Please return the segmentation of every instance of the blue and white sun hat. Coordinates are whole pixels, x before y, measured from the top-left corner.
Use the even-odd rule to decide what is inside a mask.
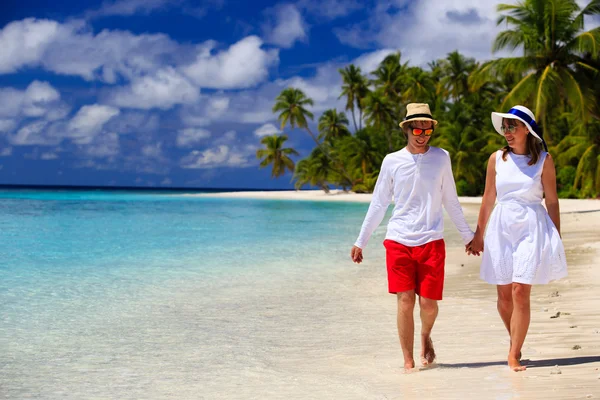
[[[525,124],[531,134],[539,141],[543,144],[545,150],[548,151],[547,146],[540,129],[536,123],[534,113],[526,107],[519,105],[513,107],[506,113],[491,112],[491,116],[492,122],[495,129],[500,135],[504,136],[504,132],[502,130],[502,122],[504,118],[515,119],[519,120]]]

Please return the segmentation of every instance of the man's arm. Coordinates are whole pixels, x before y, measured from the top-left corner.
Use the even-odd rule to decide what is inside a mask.
[[[388,207],[393,198],[393,178],[389,158],[385,157],[383,161],[382,165],[373,193],[371,202],[360,231],[358,238],[355,243],[355,246],[363,250],[369,239],[373,232],[381,223],[384,217]]]
[[[453,177],[451,163],[449,155],[446,154],[447,158],[443,168],[442,187],[442,199],[443,205],[460,234],[465,244],[465,245],[471,242],[474,236],[474,233],[469,226],[464,216],[463,211],[458,199],[455,182]]]

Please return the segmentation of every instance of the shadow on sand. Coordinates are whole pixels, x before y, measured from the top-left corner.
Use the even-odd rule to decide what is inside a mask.
[[[586,357],[579,357],[561,358],[541,360],[534,360],[524,359],[521,363],[528,368],[548,367],[559,366],[568,366],[600,362],[600,356],[588,356]],[[443,368],[483,368],[493,366],[503,366],[507,365],[507,361],[494,361],[492,362],[457,363],[456,364],[438,363],[437,366]]]

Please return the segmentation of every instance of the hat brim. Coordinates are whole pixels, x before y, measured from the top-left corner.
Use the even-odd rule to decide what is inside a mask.
[[[526,126],[529,131],[539,142],[543,142],[539,135],[533,130],[529,123],[528,123],[514,114],[502,113],[492,112],[491,115],[492,123],[497,133],[503,136],[505,136],[502,130],[502,122],[504,118],[511,119],[515,119],[520,121]]]
[[[434,123],[434,126],[438,124],[438,121],[430,118],[420,117],[421,118],[417,118],[406,120],[405,120],[399,123],[399,126],[402,128],[404,124],[411,122],[418,121],[430,121]]]

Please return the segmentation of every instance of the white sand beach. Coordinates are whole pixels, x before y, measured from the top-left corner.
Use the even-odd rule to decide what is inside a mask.
[[[505,365],[509,342],[508,336],[496,310],[496,289],[479,279],[479,258],[467,256],[457,242],[448,243],[447,268],[444,297],[433,333],[438,359],[435,367],[403,375],[402,358],[395,327],[396,297],[387,294],[383,247],[376,243],[366,247],[364,264],[357,265],[348,260],[346,273],[331,277],[327,285],[306,287],[299,283],[295,289],[297,298],[314,306],[313,311],[327,315],[326,324],[311,323],[303,326],[289,326],[289,335],[312,345],[303,353],[281,348],[285,356],[278,366],[287,372],[287,376],[243,376],[255,388],[259,378],[264,384],[259,392],[247,394],[251,398],[305,398],[408,399],[571,399],[600,398],[600,213],[600,200],[560,200],[562,233],[568,259],[569,275],[566,279],[532,289],[531,324],[522,354],[528,371],[520,373],[511,372]],[[205,196],[296,200],[368,202],[371,195],[334,192],[328,195],[321,191],[248,192],[201,195]],[[480,203],[479,198],[461,198],[467,220],[474,227]],[[308,323],[298,314],[298,324]],[[455,229],[447,220],[446,231]],[[418,307],[414,315],[418,322]]]

